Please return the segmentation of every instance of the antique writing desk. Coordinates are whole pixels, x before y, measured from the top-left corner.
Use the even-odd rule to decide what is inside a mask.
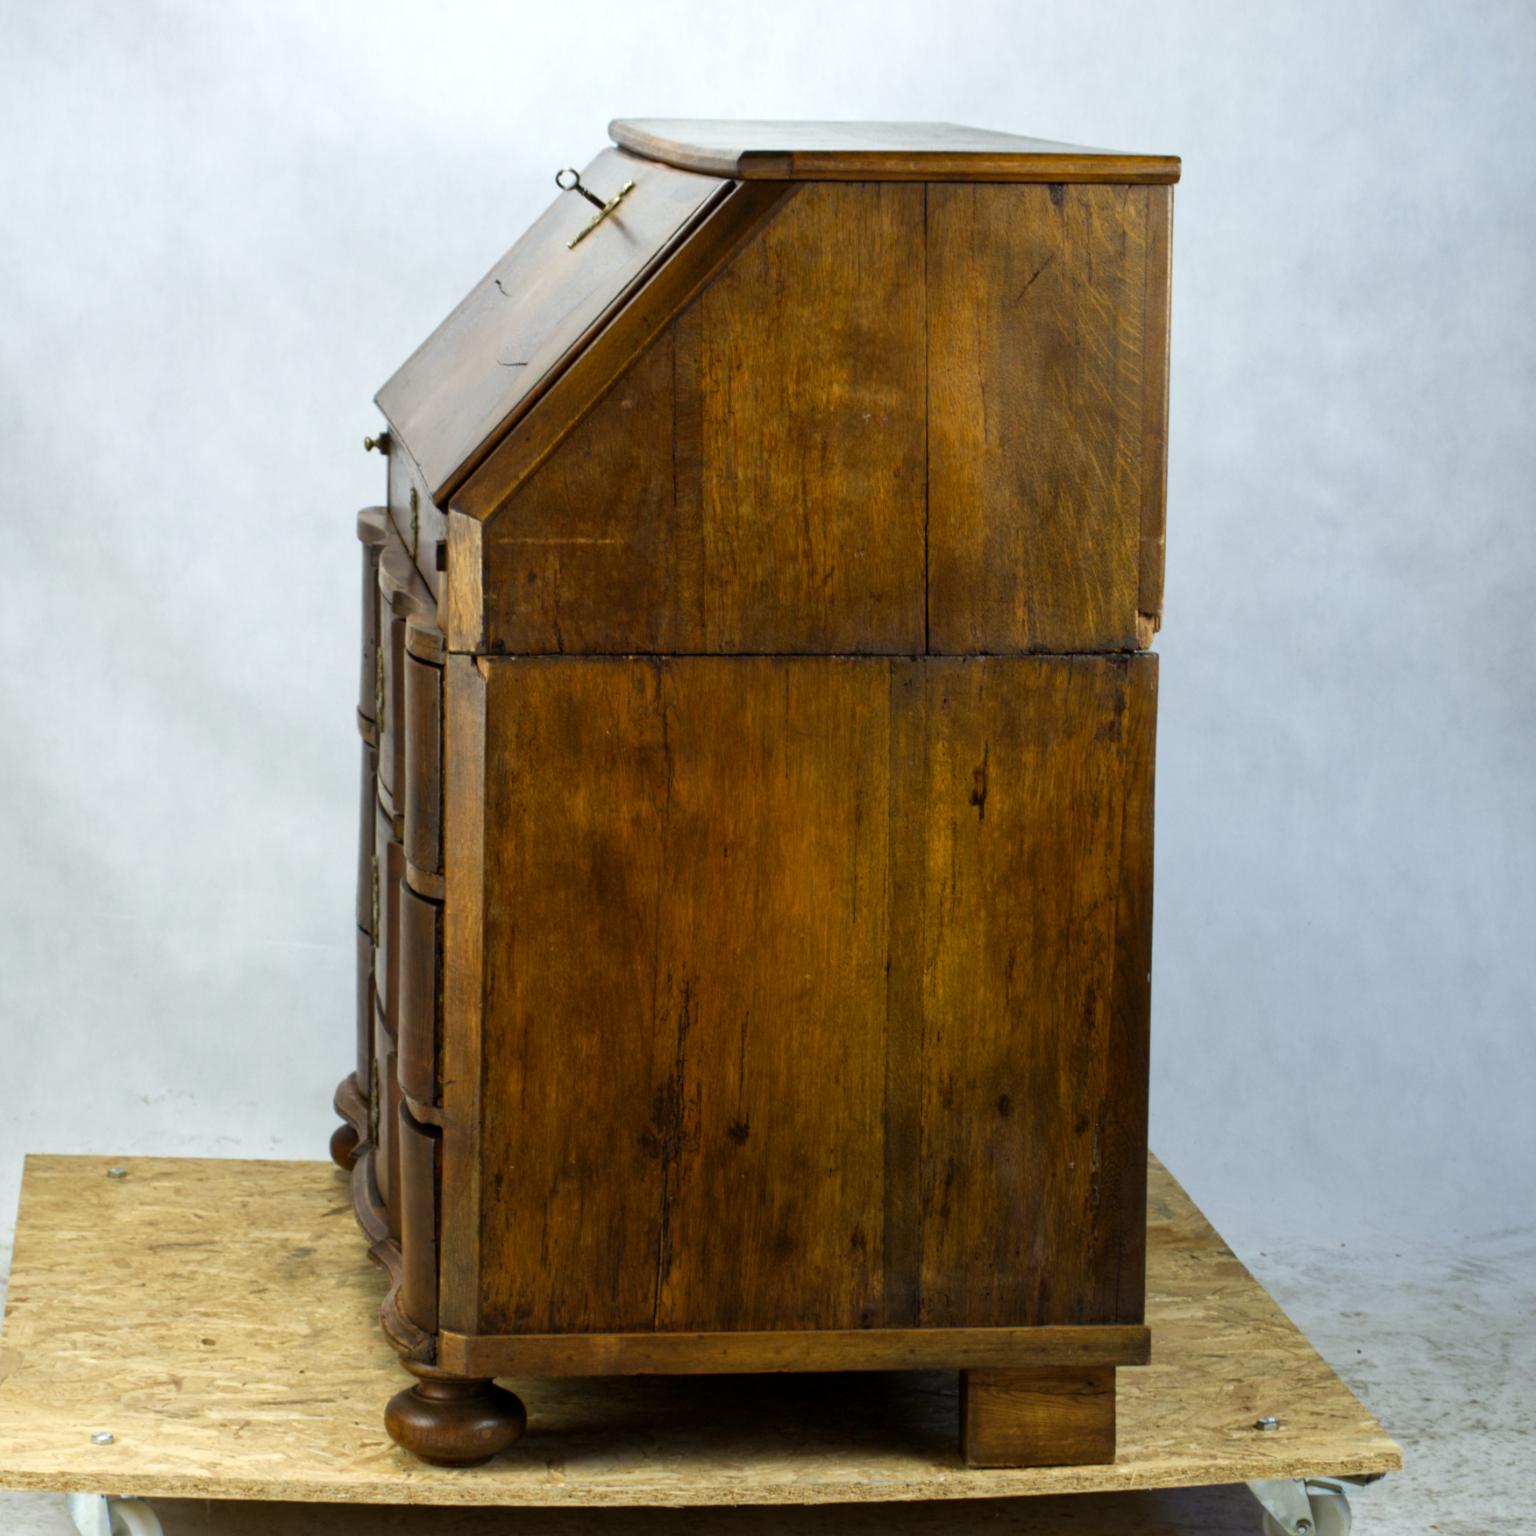
[[[1094,1462],[1113,1458],[1115,1367],[1142,1362],[1154,727],[1163,540],[1171,158],[1103,152],[944,125],[616,121],[613,138],[383,389],[389,504],[364,513],[358,1067],[338,1091],[337,1161],[352,1167],[358,1217],[393,1279],[384,1324],[418,1382],[388,1406],[390,1433],[431,1461],[483,1460],[521,1433],[524,1410],[492,1377],[942,1367],[962,1371],[961,1450],[976,1465]]]

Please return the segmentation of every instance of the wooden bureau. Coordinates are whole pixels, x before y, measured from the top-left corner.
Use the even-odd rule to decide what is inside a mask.
[[[371,1247],[392,1275],[383,1324],[416,1381],[388,1406],[394,1439],[430,1461],[483,1460],[517,1438],[525,1415],[494,1377],[933,1368],[962,1372],[961,1453],[974,1464],[1021,1465],[1113,1459],[1115,1368],[1142,1362],[1156,657],[1146,652],[1161,610],[1172,158],[1102,152],[945,125],[615,121],[612,139],[382,390],[388,504],[364,512],[357,1066],[338,1092],[334,1146]]]

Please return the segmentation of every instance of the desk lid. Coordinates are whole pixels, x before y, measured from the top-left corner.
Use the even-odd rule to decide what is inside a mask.
[[[880,180],[961,180],[1038,182],[1174,183],[1179,179],[1179,157],[1095,149],[948,123],[655,119],[615,119],[608,127],[613,141],[636,154],[686,170],[739,179]]]
[[[628,182],[634,184],[598,223],[594,206],[575,190],[562,191],[516,243],[381,389],[375,402],[419,467],[434,502],[444,503],[564,367],[714,204],[730,190],[731,182],[682,170],[609,148],[580,171],[581,184],[600,200],[612,199]]]

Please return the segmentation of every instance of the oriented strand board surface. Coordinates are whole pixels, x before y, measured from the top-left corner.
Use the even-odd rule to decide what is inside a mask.
[[[435,1504],[614,1505],[799,1504],[996,1497],[1220,1483],[1306,1474],[1372,1474],[1400,1466],[1397,1448],[1224,1245],[1168,1174],[1154,1164],[1149,1193],[1148,1314],[1156,1364],[1120,1372],[1120,1450],[1113,1466],[1016,1471],[963,1469],[955,1451],[956,1380],[949,1374],[518,1383],[534,1428],[515,1450],[486,1468],[455,1472],[424,1467],[391,1446],[381,1427],[382,1404],[404,1379],[374,1322],[384,1278],[366,1265],[343,1178],[327,1164],[174,1159],[125,1159],[126,1179],[108,1180],[106,1159],[45,1157],[27,1160],[0,1363],[0,1489],[76,1489],[166,1497]],[[1250,1425],[1263,1412],[1281,1418],[1280,1432],[1260,1435]],[[89,1441],[102,1428],[116,1436],[110,1447]]]

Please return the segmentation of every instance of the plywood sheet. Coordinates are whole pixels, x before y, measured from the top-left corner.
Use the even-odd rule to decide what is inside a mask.
[[[394,1504],[651,1506],[844,1503],[978,1498],[1224,1483],[1259,1477],[1384,1472],[1400,1465],[1398,1449],[1236,1259],[1166,1172],[1154,1164],[1149,1187],[1148,1310],[1155,1364],[1119,1373],[1120,1451],[1111,1466],[1020,1470],[964,1469],[955,1450],[956,1383],[950,1374],[519,1383],[533,1426],[526,1440],[494,1464],[465,1472],[426,1468],[393,1447],[382,1430],[382,1404],[404,1379],[374,1321],[385,1282],[365,1261],[344,1179],[327,1164],[179,1159],[122,1159],[127,1178],[108,1180],[104,1158],[28,1159],[0,1359],[0,1489],[84,1489],[141,1496]],[[1283,1428],[1262,1436],[1250,1427],[1260,1413],[1277,1415]],[[90,1443],[100,1428],[115,1434],[111,1447]]]

